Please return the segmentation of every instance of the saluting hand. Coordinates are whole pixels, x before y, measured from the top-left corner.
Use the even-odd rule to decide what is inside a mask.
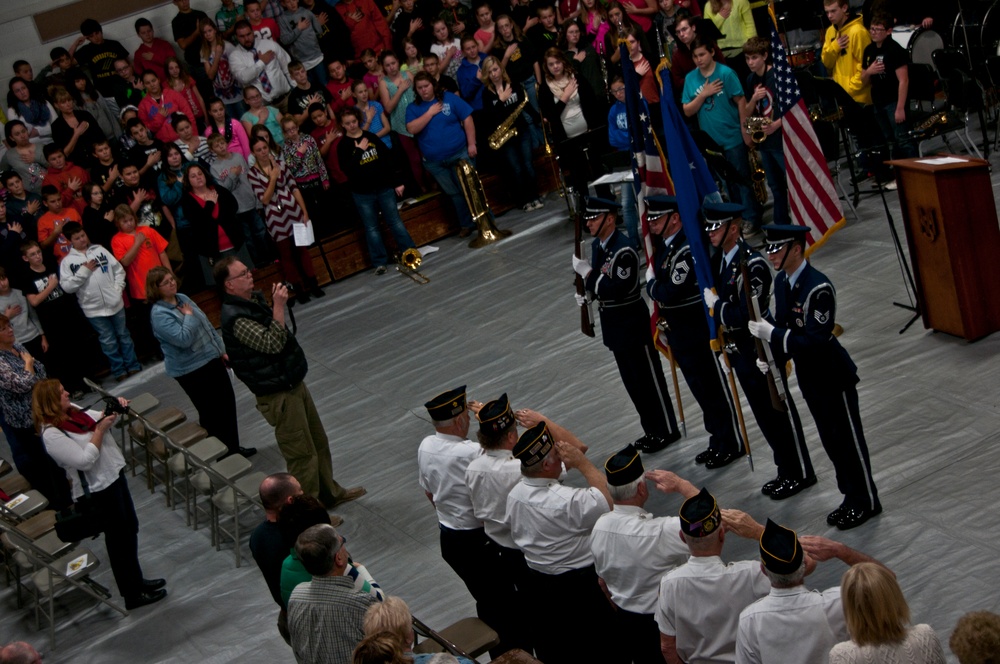
[[[722,509],[721,512],[723,523],[727,529],[739,536],[749,539],[758,539],[763,531],[763,526],[757,522],[748,514],[740,510],[734,509]]]
[[[569,469],[577,469],[588,462],[586,455],[579,449],[570,443],[563,441],[557,441],[554,446],[558,457]]]

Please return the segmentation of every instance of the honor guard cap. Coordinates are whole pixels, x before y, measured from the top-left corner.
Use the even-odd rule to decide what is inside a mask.
[[[609,212],[617,212],[620,207],[618,203],[611,200],[595,197],[586,197],[583,213],[583,220],[588,221]]]
[[[663,216],[672,214],[679,211],[677,200],[675,196],[662,195],[646,196],[647,214],[647,220],[652,220]]]
[[[452,419],[466,410],[466,386],[463,386],[447,391],[435,397],[431,400],[424,404],[429,414],[434,421],[443,421]]]
[[[742,215],[744,210],[743,206],[738,204],[732,203],[708,202],[703,205],[704,226],[706,231],[713,231],[719,228],[724,224]]]
[[[776,574],[790,574],[798,570],[802,563],[803,557],[803,552],[795,532],[777,524],[768,518],[759,542],[761,559],[766,569]]]
[[[700,493],[686,500],[682,505],[679,513],[682,532],[686,535],[698,538],[707,536],[715,532],[721,526],[721,514],[714,496],[703,487]]]
[[[489,434],[499,434],[507,430],[514,422],[514,417],[509,402],[508,395],[505,393],[497,399],[486,403],[478,413],[477,418],[480,424],[480,429]]]
[[[519,459],[523,467],[531,467],[542,461],[553,447],[554,441],[544,421],[543,421],[524,432],[519,438],[512,451],[513,457]]]
[[[795,224],[770,224],[762,227],[762,229],[765,233],[765,252],[769,254],[775,253],[780,250],[783,245],[796,241],[804,241],[810,229],[807,227]]]
[[[626,485],[643,476],[644,470],[639,453],[631,442],[622,450],[608,458],[604,467],[608,484],[612,486],[621,486]]]

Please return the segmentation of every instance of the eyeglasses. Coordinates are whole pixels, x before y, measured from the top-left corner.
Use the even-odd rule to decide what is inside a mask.
[[[233,280],[245,278],[246,276],[250,275],[250,270],[246,268],[240,272],[227,278],[226,283]]]
[[[886,32],[887,30],[883,27],[872,25],[869,29],[870,32],[874,34],[878,34]]]
[[[626,91],[624,87],[618,87],[616,88],[612,88],[611,90],[612,94],[615,94]]]
[[[175,278],[171,276],[167,276],[157,285],[160,287],[164,287],[173,284],[177,283]]]

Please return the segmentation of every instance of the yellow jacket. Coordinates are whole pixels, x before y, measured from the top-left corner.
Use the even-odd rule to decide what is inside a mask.
[[[726,37],[718,41],[719,48],[725,51],[742,47],[745,42],[751,37],[757,36],[756,27],[752,15],[749,0],[732,0],[732,7],[730,15],[727,19],[715,13],[710,2],[706,2],[704,8],[704,17],[712,21]]]
[[[864,83],[861,78],[863,51],[871,42],[868,30],[864,27],[861,16],[847,22],[839,32],[833,24],[827,29],[821,55],[824,66],[830,71],[834,80],[849,93],[854,100],[863,105],[868,105],[872,103],[869,84]],[[841,49],[837,42],[838,36],[848,36],[849,42],[843,55]]]

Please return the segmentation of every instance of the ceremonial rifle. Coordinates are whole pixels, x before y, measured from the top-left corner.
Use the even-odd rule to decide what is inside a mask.
[[[776,411],[787,412],[785,401],[784,385],[778,372],[770,345],[757,337],[753,337],[759,360],[768,364],[769,370],[766,375],[772,406]],[[762,320],[759,303],[754,296],[750,281],[748,266],[744,258],[740,264],[741,275],[743,280],[743,291],[748,303],[748,310],[749,320],[758,321]]]
[[[582,234],[582,215],[580,214],[577,205],[577,210],[573,212],[573,217],[575,232],[574,248],[575,256],[579,259],[585,258]],[[590,302],[586,301],[580,308],[581,312],[581,332],[588,337],[595,337],[593,316]],[[583,277],[576,273],[575,280],[576,294],[586,299],[586,289]],[[567,198],[573,194],[573,192],[568,192]]]

